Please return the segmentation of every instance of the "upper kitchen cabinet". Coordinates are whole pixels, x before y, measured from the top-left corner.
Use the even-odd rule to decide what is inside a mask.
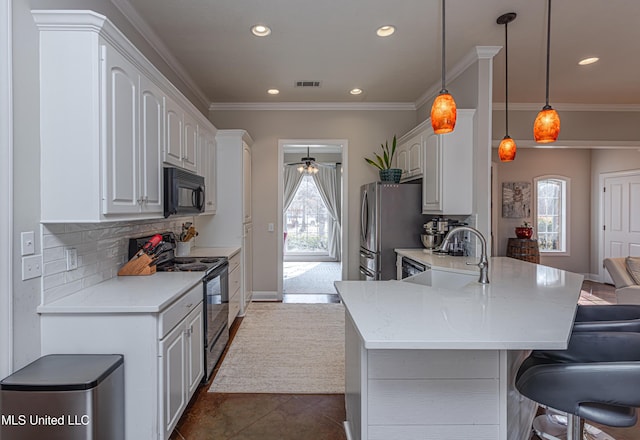
[[[198,130],[202,128],[215,133],[215,127],[102,15],[89,11],[62,10],[58,11],[34,10],[32,14],[40,33],[41,220],[45,223],[97,222],[163,218],[162,166],[169,152],[180,158],[174,165],[196,172],[198,165]]]
[[[423,177],[423,162],[422,158],[426,139],[433,131],[431,127],[430,120],[427,120],[410,131],[397,140],[396,161],[396,167],[402,169],[401,183]]]
[[[451,134],[437,135],[432,132],[424,138],[423,163],[423,214],[462,215],[471,215],[473,208],[473,148],[474,120],[475,110],[459,110],[457,112],[457,121],[455,129]]]
[[[200,152],[199,167],[199,174],[205,177],[206,197],[204,214],[215,214],[217,209],[217,174],[216,170],[217,162],[217,148],[215,138],[215,130],[208,130],[200,128],[198,131],[198,146]]]

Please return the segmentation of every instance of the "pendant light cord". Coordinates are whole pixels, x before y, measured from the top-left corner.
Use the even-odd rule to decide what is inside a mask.
[[[550,56],[550,40],[551,18],[551,0],[548,0],[548,12],[547,35],[547,54],[546,59],[547,63],[546,74],[546,95],[545,108],[549,106],[549,88]]]
[[[507,32],[508,26],[508,21],[505,25],[505,133],[507,137],[509,136],[508,125],[508,101],[509,103],[508,94],[508,30]]]
[[[442,70],[441,74],[442,84],[442,91],[446,90],[445,87],[445,31],[445,0],[442,0],[442,64],[441,68]]]

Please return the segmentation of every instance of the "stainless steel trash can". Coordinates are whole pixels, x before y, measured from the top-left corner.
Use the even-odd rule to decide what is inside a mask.
[[[53,354],[42,357],[0,381],[0,440],[27,440],[38,439],[61,440],[124,440],[124,361],[122,355],[66,354]]]

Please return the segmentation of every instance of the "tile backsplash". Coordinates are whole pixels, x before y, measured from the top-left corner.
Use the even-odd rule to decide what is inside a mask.
[[[78,291],[117,276],[118,269],[128,260],[128,238],[143,236],[165,231],[180,232],[182,224],[187,221],[193,221],[193,217],[183,217],[174,219],[134,222],[118,222],[102,224],[41,224],[43,264],[42,291],[42,304],[47,304]],[[76,269],[67,271],[66,249],[76,248],[79,265]]]

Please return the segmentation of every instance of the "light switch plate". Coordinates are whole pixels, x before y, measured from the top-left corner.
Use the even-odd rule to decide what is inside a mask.
[[[42,275],[42,260],[41,255],[34,255],[32,256],[27,256],[22,258],[22,280],[26,280],[39,277]]]
[[[21,232],[21,256],[29,255],[33,255],[35,252],[35,237],[33,231],[26,232]]]

